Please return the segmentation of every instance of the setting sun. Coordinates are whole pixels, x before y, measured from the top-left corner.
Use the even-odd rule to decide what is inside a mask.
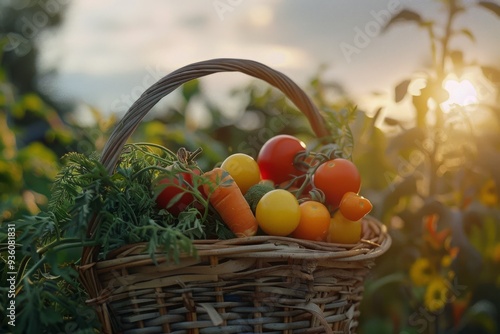
[[[462,107],[472,105],[478,103],[477,92],[470,80],[465,79],[460,81],[452,79],[449,79],[444,82],[443,86],[449,94],[449,98],[440,105],[444,111],[449,111],[455,107]]]

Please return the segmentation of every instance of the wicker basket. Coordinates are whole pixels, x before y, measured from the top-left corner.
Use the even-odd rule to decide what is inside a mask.
[[[391,240],[383,224],[369,217],[363,220],[363,240],[354,246],[308,241],[284,237],[260,236],[227,240],[206,240],[194,241],[198,252],[198,258],[185,256],[176,264],[168,263],[158,254],[158,264],[154,264],[142,244],[129,245],[113,252],[106,260],[96,261],[98,247],[85,248],[79,270],[82,283],[91,297],[89,303],[95,306],[104,333],[294,333],[351,333],[356,331],[365,278],[374,264],[374,259],[390,248]],[[327,136],[328,132],[320,113],[304,92],[285,75],[257,62],[239,59],[214,59],[189,65],[172,72],[150,87],[131,107],[115,128],[102,153],[101,160],[111,173],[114,169],[125,143],[147,113],[159,100],[187,81],[213,73],[236,71],[261,79],[278,88],[306,115],[315,134],[319,137]],[[88,234],[92,236],[98,223],[97,218],[89,223]]]

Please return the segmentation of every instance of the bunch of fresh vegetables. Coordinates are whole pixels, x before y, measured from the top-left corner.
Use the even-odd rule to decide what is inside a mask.
[[[262,234],[292,237],[311,240],[353,244],[360,240],[362,225],[360,221],[372,208],[370,201],[359,195],[361,181],[357,168],[350,160],[335,157],[328,145],[320,146],[320,150],[308,149],[298,138],[288,135],[277,135],[268,140],[262,147],[256,158],[240,153],[230,155],[218,166],[206,171],[202,171],[195,160],[202,149],[191,152],[181,149],[176,153],[158,145],[146,143],[127,144],[113,173],[109,173],[96,156],[71,153],[64,157],[64,166],[56,178],[48,210],[35,216],[25,217],[16,222],[17,240],[23,247],[17,252],[26,258],[19,262],[26,266],[18,269],[26,279],[48,263],[52,274],[62,275],[60,263],[77,264],[83,246],[99,247],[99,258],[104,258],[111,251],[125,245],[142,242],[154,260],[159,249],[170,259],[177,261],[182,254],[195,255],[196,251],[192,241],[196,239],[224,239]],[[94,230],[88,231],[89,222],[98,219]]]
[[[291,237],[317,241],[354,244],[360,240],[362,226],[359,220],[371,210],[370,202],[359,195],[360,183],[359,172],[350,160],[337,157],[340,146],[318,145],[308,148],[297,138],[287,135],[277,135],[266,142],[256,158],[242,153],[235,153],[210,170],[201,170],[196,160],[201,150],[192,152],[182,149],[175,153],[164,147],[148,143],[127,144],[122,151],[119,160],[112,173],[101,163],[98,156],[71,153],[63,157],[63,167],[56,178],[47,211],[15,221],[17,268],[16,304],[19,308],[19,318],[23,331],[30,332],[43,327],[55,332],[69,318],[81,328],[92,327],[96,324],[82,308],[86,295],[79,284],[75,266],[80,265],[83,246],[97,249],[97,259],[104,259],[112,251],[128,244],[143,243],[145,252],[155,261],[159,251],[170,261],[177,261],[184,255],[196,256],[195,239],[226,239],[238,237],[249,237],[259,234]],[[53,313],[45,312],[49,304]],[[40,300],[39,304],[33,304],[32,300]],[[6,235],[2,225],[0,232]]]
[[[259,233],[277,236],[288,236],[309,240],[351,244],[359,242],[362,231],[361,219],[372,210],[372,206],[369,200],[359,195],[361,179],[357,168],[349,159],[335,158],[327,147],[316,152],[307,149],[305,144],[297,138],[289,135],[277,135],[268,140],[262,147],[256,159],[246,154],[236,153],[227,157],[220,166],[204,173],[193,165],[185,164],[174,174],[160,174],[155,183],[156,202],[159,208],[165,209],[173,215],[179,215],[186,209],[194,208],[200,210],[200,216],[206,210],[212,211],[231,231],[237,237],[249,237]]]

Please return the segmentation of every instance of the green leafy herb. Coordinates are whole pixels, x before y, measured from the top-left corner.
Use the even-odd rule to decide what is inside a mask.
[[[322,152],[329,151],[331,157],[351,158],[354,145],[354,137],[350,128],[350,126],[355,118],[357,113],[357,107],[350,107],[352,108],[342,109],[338,111],[328,111],[324,113],[326,123],[329,128],[333,145],[323,145]]]
[[[129,244],[145,243],[145,250],[156,263],[159,255],[169,261],[179,261],[182,255],[197,256],[192,240],[211,238],[230,238],[234,236],[213,210],[210,210],[208,202],[198,190],[205,180],[197,174],[192,186],[186,188],[199,202],[199,206],[186,209],[177,217],[156,206],[154,187],[157,178],[187,169],[195,164],[194,158],[199,152],[190,153],[182,149],[176,154],[158,145],[140,143],[126,145],[114,172],[110,174],[100,162],[96,154],[88,156],[77,153],[70,153],[63,157],[64,166],[55,179],[47,211],[34,216],[25,217],[14,222],[16,227],[16,247],[18,278],[16,299],[19,311],[19,327],[22,332],[29,333],[43,328],[45,332],[57,331],[64,324],[75,324],[75,328],[93,328],[98,325],[95,317],[90,321],[87,316],[94,311],[84,312],[86,295],[79,283],[75,265],[79,265],[83,247],[99,247],[98,259],[104,259],[109,252]],[[0,236],[3,240],[7,234],[6,225],[0,227]],[[0,244],[0,253],[7,250],[7,244]],[[5,294],[2,293],[1,302],[6,306]]]

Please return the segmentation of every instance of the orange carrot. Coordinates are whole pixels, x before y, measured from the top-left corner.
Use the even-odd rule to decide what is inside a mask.
[[[209,182],[203,185],[204,191],[207,195],[210,203],[219,214],[224,222],[237,237],[246,237],[255,235],[258,228],[258,224],[255,217],[241,191],[227,171],[217,167],[210,171],[204,173],[203,175]]]

